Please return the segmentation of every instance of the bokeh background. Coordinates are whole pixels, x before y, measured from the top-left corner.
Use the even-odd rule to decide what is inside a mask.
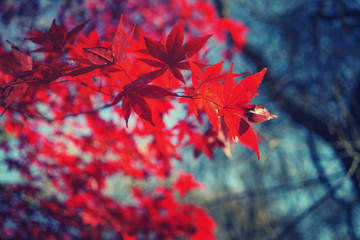
[[[214,0],[219,16],[236,18],[248,26],[247,42],[242,52],[235,55],[233,61],[238,72],[256,71],[267,66],[268,71],[260,88],[260,96],[255,99],[255,103],[263,105],[279,118],[257,126],[263,141],[260,145],[261,160],[257,162],[256,155],[238,144],[233,147],[231,160],[220,150],[215,152],[215,161],[210,161],[204,156],[193,162],[192,149],[183,149],[184,159],[188,159],[177,167],[196,173],[196,178],[207,186],[207,191],[193,193],[188,200],[205,206],[218,224],[218,239],[230,240],[245,239],[360,239],[360,79],[360,0],[304,0],[300,1],[290,0]],[[47,0],[31,1],[13,1],[5,0],[0,2],[0,41],[4,44],[5,40],[18,41],[24,36],[22,30],[47,29],[55,17],[60,22],[68,17],[59,13],[63,8],[77,16],[74,22],[81,22],[87,18],[86,11],[81,7],[84,2],[97,4],[95,1],[52,1]],[[0,178],[2,183],[19,180],[15,172],[9,172],[5,165],[1,163]],[[108,184],[117,188],[109,191],[120,198],[124,195],[117,187],[126,180],[115,179]],[[217,48],[228,46],[214,46],[214,50],[208,54],[210,58],[218,59]],[[103,23],[90,22],[88,28],[101,27]]]

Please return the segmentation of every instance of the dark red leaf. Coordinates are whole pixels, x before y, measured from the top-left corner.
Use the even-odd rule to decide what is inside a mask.
[[[152,116],[151,111],[148,105],[145,100],[141,97],[135,94],[127,94],[127,97],[131,98],[129,99],[131,106],[133,109],[140,117],[141,118],[149,122],[154,126],[156,126],[155,125],[152,120]]]
[[[260,160],[260,157],[258,145],[258,138],[253,130],[250,126],[248,122],[242,118],[240,123],[238,132],[239,134],[239,141],[246,146],[247,146],[251,149],[255,150],[256,153],[259,160]]]
[[[146,101],[140,96],[136,94],[126,91],[122,91],[116,96],[111,104],[112,105],[114,105],[123,100],[122,105],[122,109],[126,123],[126,126],[128,126],[128,121],[131,111],[131,107],[139,117],[149,122],[153,125],[152,116],[150,108]]]
[[[144,37],[146,47],[150,55],[162,61],[163,62],[167,62],[167,54],[164,47],[161,43],[146,37]]]
[[[151,66],[156,67],[161,67],[159,68],[165,67],[164,63],[160,62],[156,60],[148,59],[136,59],[139,60]]]
[[[165,73],[166,71],[166,69],[158,69],[160,70],[156,70],[149,73],[144,74],[140,76],[134,81],[126,85],[124,88],[128,89],[141,87],[148,84]]]
[[[163,98],[167,96],[175,96],[176,94],[169,91],[161,87],[156,86],[152,85],[147,85],[137,89],[136,90],[136,94],[146,98]]]
[[[144,37],[146,47],[150,55],[160,60],[166,66],[170,69],[175,78],[179,79],[181,82],[185,83],[183,76],[179,70],[180,69],[189,69],[189,63],[181,62],[187,58],[185,57],[190,57],[196,54],[204,45],[211,35],[203,37],[193,39],[188,42],[182,46],[183,42],[183,34],[182,21],[180,21],[171,31],[168,36],[166,42],[166,48],[159,42],[153,40],[149,38]],[[159,64],[157,63],[143,61],[152,66]]]
[[[33,67],[33,63],[32,58],[28,55],[22,52],[19,48],[9,41],[8,42],[12,48],[11,52],[6,52],[1,55],[0,56],[0,68],[6,73],[12,75],[17,75],[22,72],[31,71]]]
[[[182,21],[180,21],[177,25],[177,26],[173,28],[171,32],[169,34],[166,41],[166,48],[168,55],[168,59],[171,59],[176,56],[176,53],[181,49],[183,42],[183,32]]]
[[[250,126],[249,125],[242,117],[239,125],[239,129],[238,130],[239,136],[241,136],[246,132],[247,132]]]
[[[7,108],[18,98],[20,98],[24,96],[28,88],[28,84],[22,83],[20,84],[18,84],[10,86],[6,88],[1,92],[0,99],[5,99],[3,100],[5,107],[6,108]]]
[[[88,22],[90,20],[88,20],[86,21],[72,29],[66,36],[65,42],[71,42],[74,37],[81,31]]]
[[[195,54],[203,47],[206,42],[211,36],[212,35],[208,35],[206,36],[192,39],[185,44],[184,45],[182,48],[178,58],[175,60],[180,61],[186,59],[186,55],[189,58]]]
[[[88,60],[93,64],[97,65],[101,65],[110,64],[114,62],[114,58],[112,53],[110,49],[105,47],[97,46],[99,47],[85,48],[84,47],[85,54]]]
[[[252,122],[257,123],[262,122],[275,118],[277,118],[277,116],[272,114],[265,108],[259,105],[252,105],[252,107],[248,109],[247,110],[245,114],[249,121]]]
[[[185,83],[185,81],[183,77],[183,76],[179,70],[175,68],[171,68],[171,72],[172,72],[174,76],[182,82]]]
[[[122,112],[123,112],[126,124],[126,127],[128,127],[128,120],[130,116],[131,112],[131,106],[130,99],[129,97],[124,95],[122,106]]]
[[[113,41],[111,48],[111,50],[115,58],[115,62],[119,62],[122,60],[125,50],[125,34],[123,22],[123,17],[122,14],[116,31],[116,32],[114,36]]]
[[[48,31],[48,36],[51,41],[57,43],[63,43],[65,39],[67,34],[66,29],[62,26],[57,25],[54,19],[50,28]]]
[[[111,105],[115,105],[116,104],[122,100],[124,96],[124,92],[123,91],[121,92],[116,96],[111,104]]]

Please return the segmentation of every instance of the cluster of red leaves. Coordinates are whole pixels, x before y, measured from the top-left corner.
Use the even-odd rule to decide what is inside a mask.
[[[218,40],[223,40],[223,33],[235,34],[238,29],[247,30],[240,24],[234,24],[233,20],[217,18],[213,6],[205,1],[167,1],[166,9],[163,1],[130,1],[126,4],[130,15],[121,18],[117,26],[107,23],[102,41],[96,29],[86,35],[79,33],[86,25],[86,21],[68,32],[66,27],[53,22],[46,33],[33,31],[27,39],[41,46],[30,54],[11,43],[11,52],[0,48],[0,102],[2,113],[0,130],[6,140],[0,140],[0,145],[8,166],[19,171],[28,184],[1,187],[0,204],[8,206],[0,211],[1,234],[10,239],[22,238],[26,235],[37,236],[37,239],[99,239],[108,231],[117,239],[214,239],[215,224],[203,209],[195,205],[184,203],[176,198],[176,191],[182,199],[192,189],[204,187],[190,174],[181,173],[171,188],[157,186],[152,194],[139,188],[132,188],[132,204],[120,202],[104,194],[109,178],[119,173],[140,181],[153,177],[160,179],[170,177],[173,171],[172,160],[181,160],[180,149],[189,146],[193,147],[195,158],[203,153],[213,160],[214,148],[222,148],[226,154],[230,155],[229,147],[232,142],[239,141],[255,151],[259,158],[258,139],[253,124],[275,118],[264,107],[250,103],[263,79],[266,69],[246,77],[235,84],[235,78],[243,74],[233,74],[233,65],[229,71],[223,71],[223,61],[211,66],[199,51],[209,45],[210,32]],[[142,11],[144,19],[150,20],[135,27],[131,18]],[[43,196],[45,182],[60,195],[48,197]],[[182,119],[173,112],[182,104],[186,117]],[[244,43],[243,38],[233,38],[239,51]],[[156,9],[162,13],[147,11],[150,4],[158,4]],[[43,61],[35,60],[33,55],[43,51]],[[184,24],[195,31],[184,35]],[[165,23],[175,25],[165,38],[163,34],[170,26]],[[93,5],[88,1],[88,7],[92,10]],[[94,8],[94,21],[98,16]],[[201,33],[200,37],[195,37],[196,32]],[[204,117],[208,119],[210,124],[204,122]],[[107,4],[103,0],[96,4]],[[31,220],[26,223],[24,216]]]

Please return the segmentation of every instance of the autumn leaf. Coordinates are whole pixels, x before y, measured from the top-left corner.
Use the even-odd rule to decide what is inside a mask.
[[[95,65],[101,65],[110,64],[114,63],[114,58],[113,54],[109,48],[105,47],[97,46],[99,47],[85,48],[83,49],[85,53],[85,55],[90,62]]]
[[[187,174],[182,171],[179,172],[178,180],[175,182],[173,186],[175,190],[177,190],[180,194],[180,196],[184,198],[186,195],[186,193],[194,189],[199,188],[205,188],[205,186],[201,183],[195,180],[195,178],[193,174],[191,173],[187,173]]]
[[[182,21],[180,21],[171,31],[167,37],[165,46],[161,43],[150,38],[144,37],[146,47],[148,54],[155,58],[155,60],[151,59],[138,59],[151,66],[165,69],[169,69],[176,78],[183,82],[184,82],[184,78],[179,69],[189,69],[189,65],[187,61],[183,61],[188,57],[189,58],[196,54],[204,45],[211,35],[206,36],[192,39],[183,45],[184,35],[182,25]]]
[[[136,94],[129,92],[124,91],[121,98],[119,98],[123,100],[122,108],[122,112],[123,111],[126,123],[126,126],[128,126],[128,121],[131,111],[132,108],[138,116],[143,119],[149,122],[153,125],[155,126],[155,125],[152,119],[152,116],[150,108],[146,101],[143,98]]]
[[[259,160],[260,160],[260,155],[258,145],[258,138],[254,131],[251,127],[249,123],[243,118],[241,118],[239,125],[238,133],[237,138],[242,144],[246,146],[255,151]]]
[[[272,119],[277,118],[277,116],[270,113],[267,109],[262,106],[258,105],[251,105],[251,106],[247,108],[245,115],[250,122],[258,123],[266,121]]]
[[[67,75],[72,76],[77,76],[88,73],[96,69],[101,69],[110,66],[119,65],[121,61],[125,55],[125,50],[127,47],[129,40],[132,37],[133,31],[130,35],[126,40],[123,23],[123,16],[121,15],[113,40],[110,46],[100,46],[100,41],[97,32],[93,32],[89,35],[89,39],[82,38],[87,42],[92,43],[96,42],[97,46],[91,47],[82,47],[84,54],[78,52],[78,47],[73,47],[76,56],[72,58],[68,58],[68,60],[72,60],[82,64],[89,65],[79,67],[68,73]]]
[[[136,112],[139,117],[149,122],[154,126],[155,125],[152,119],[152,116],[150,108],[144,98],[163,98],[167,96],[175,96],[176,94],[169,91],[161,87],[153,85],[148,85],[150,82],[160,75],[163,74],[163,70],[156,70],[156,71],[144,74],[140,76],[134,81],[124,86],[122,91],[115,97],[111,105],[114,105],[122,101],[122,109],[125,119],[127,126],[128,124],[128,120],[132,109]]]
[[[250,100],[254,97],[266,71],[266,68],[257,73],[250,75],[237,84],[235,85],[233,72],[232,71],[233,65],[232,65],[224,83],[222,91],[219,91],[219,101],[221,108],[218,115],[223,117],[225,123],[228,129],[228,134],[231,139],[235,140],[239,140],[246,145],[249,146],[255,150],[259,158],[260,158],[257,141],[257,137],[247,121],[245,120]]]
[[[235,50],[242,50],[246,42],[245,34],[246,35],[248,31],[248,28],[242,23],[237,20],[229,18],[222,18],[220,19],[219,20],[219,28],[225,30],[230,34],[234,44],[236,48]]]
[[[33,62],[31,56],[23,52],[15,45],[9,41],[8,42],[11,46],[11,51],[9,52],[4,52],[4,53],[0,55],[0,69],[4,71],[6,73],[10,75],[17,76],[23,74],[24,72],[31,71],[33,67]]]
[[[232,137],[238,136],[238,131],[241,118],[245,113],[247,106],[248,102],[255,96],[255,93],[259,86],[266,71],[266,69],[254,74],[247,77],[235,86],[233,73],[232,71],[233,65],[232,65],[228,74],[225,81],[222,92],[219,92],[220,96],[219,99],[221,103],[222,107],[221,111],[219,112],[219,116],[224,116],[225,122],[229,129],[229,132]]]
[[[111,47],[111,51],[114,57],[115,62],[118,63],[121,61],[124,56],[125,50],[128,44],[128,40],[125,39],[125,34],[123,22],[123,17],[122,14],[115,34],[113,40]],[[129,38],[130,39],[132,35],[132,32]]]
[[[197,135],[191,136],[191,137],[187,144],[195,146],[194,147],[194,155],[196,158],[201,154],[199,153],[204,152],[206,156],[212,160],[214,160],[214,157],[213,152],[215,148],[215,147],[219,147],[223,148],[225,147],[225,143],[221,140],[218,138],[218,134],[217,133],[213,128],[209,128],[205,133],[204,135]]]
[[[72,42],[74,38],[84,27],[88,21],[86,21],[81,24],[77,26],[68,33],[65,26],[61,26],[57,25],[55,19],[54,19],[49,30],[45,33],[40,33],[38,30],[31,34],[31,38],[26,38],[37,44],[42,45],[41,47],[33,51],[34,52],[63,52],[66,45]]]
[[[6,87],[1,87],[0,98],[0,104],[4,106],[4,111],[1,115],[5,112],[5,111],[15,100],[24,96],[28,88],[28,84],[24,83],[16,84],[18,83],[12,83],[12,82]]]
[[[214,89],[217,85],[216,82],[223,79],[223,76],[219,75],[221,72],[224,61],[214,65],[212,65],[206,69],[204,73],[202,71],[197,65],[192,63],[192,61],[188,60],[190,68],[192,72],[192,82],[194,87],[194,91],[192,95],[192,100],[196,106],[197,110],[203,110],[207,115],[211,124],[212,124],[217,133],[218,132],[220,123],[215,104],[211,100],[213,96]]]
[[[198,110],[202,110],[206,113],[208,117],[210,122],[218,134],[220,123],[218,113],[218,109],[221,105],[217,107],[218,101],[218,89],[222,88],[220,81],[224,80],[227,76],[227,74],[221,74],[224,61],[218,63],[210,66],[206,68],[204,72],[194,63],[188,59],[189,65],[192,72],[192,81],[194,88],[194,90],[189,101],[193,101],[193,103]],[[245,74],[246,73],[232,75],[235,77]]]
[[[110,48],[106,47],[98,46],[90,48],[84,48],[85,54],[87,58],[92,64],[97,65],[112,64],[116,64],[120,63],[124,56],[125,52],[128,42],[132,35],[131,32],[129,39],[125,40],[125,34],[123,22],[123,17],[122,14],[119,23],[117,29],[113,38],[112,44]]]

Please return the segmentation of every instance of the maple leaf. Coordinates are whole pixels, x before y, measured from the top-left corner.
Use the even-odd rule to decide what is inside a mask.
[[[24,83],[17,83],[14,81],[10,82],[4,86],[0,86],[1,91],[0,94],[0,105],[4,106],[4,110],[3,111],[0,115],[1,116],[5,113],[6,109],[17,99],[23,97],[28,89],[28,84]]]
[[[2,70],[7,74],[14,76],[14,79],[13,79],[7,83],[0,84],[0,105],[4,107],[4,109],[0,116],[4,114],[6,110],[15,100],[24,96],[28,89],[28,84],[20,78],[23,77],[29,76],[32,74],[33,64],[32,58],[27,54],[23,53],[19,48],[9,41],[8,42],[11,46],[11,52],[3,52],[0,56],[0,69]]]
[[[128,44],[128,42],[131,37],[133,33],[133,31],[127,41],[125,38],[125,34],[123,22],[123,16],[121,15],[117,29],[113,38],[113,43],[112,41],[111,47],[107,47],[99,46],[88,48],[84,48],[85,54],[87,58],[92,64],[96,65],[115,64],[120,63],[123,58],[125,54],[125,50]]]
[[[219,127],[220,123],[217,108],[220,106],[216,106],[218,95],[218,89],[222,87],[220,82],[226,78],[227,74],[221,74],[222,68],[224,61],[218,63],[210,66],[206,68],[204,72],[195,64],[192,61],[188,60],[190,68],[192,72],[192,81],[194,89],[191,95],[191,99],[187,101],[192,101],[194,105],[191,110],[197,115],[197,110],[202,110],[206,113],[208,117],[210,122],[215,129],[218,134],[219,132]],[[234,78],[235,77],[245,74],[244,72],[240,74],[234,74]],[[194,112],[194,107],[196,109]]]
[[[6,73],[10,75],[17,76],[24,74],[24,73],[32,70],[33,66],[33,62],[31,56],[23,52],[15,45],[9,41],[7,41],[11,46],[11,51],[9,52],[5,52],[0,55],[0,68]]]
[[[172,128],[177,131],[178,142],[179,144],[184,140],[185,136],[187,136],[191,139],[198,138],[196,137],[200,135],[201,134],[196,131],[198,128],[193,122],[183,121],[185,120],[180,120],[177,125],[176,125]],[[189,141],[191,141],[190,139]]]
[[[205,186],[201,183],[195,180],[193,173],[187,173],[187,174],[182,171],[180,171],[179,174],[178,179],[174,184],[173,186],[175,190],[177,190],[183,198],[185,197],[186,193],[194,189],[199,188],[205,188]]]
[[[156,58],[156,60],[148,59],[138,59],[151,66],[160,68],[169,69],[176,78],[183,82],[184,82],[184,78],[179,69],[189,69],[189,65],[187,61],[183,61],[188,57],[189,58],[196,54],[204,45],[211,35],[206,36],[192,39],[183,45],[184,35],[182,25],[183,21],[180,21],[171,31],[167,37],[165,46],[161,43],[150,38],[144,37],[146,48],[148,52],[152,57]]]
[[[85,53],[86,58],[90,61],[91,64],[98,65],[113,64],[115,60],[112,52],[111,49],[110,49],[106,47],[98,46],[97,47],[85,48],[83,49]]]
[[[128,120],[132,109],[143,119],[149,122],[155,126],[154,122],[153,122],[150,108],[144,98],[163,98],[167,96],[175,96],[176,94],[169,91],[161,87],[153,85],[147,85],[154,79],[163,74],[165,70],[161,69],[152,72],[144,74],[140,76],[134,81],[124,86],[122,91],[115,97],[111,105],[115,105],[122,100],[122,109],[127,127],[128,125]]]
[[[201,151],[203,151],[207,157],[208,156],[212,161],[214,159],[213,155],[213,151],[215,147],[225,147],[225,145],[223,141],[218,138],[218,134],[215,132],[213,128],[209,128],[205,133],[204,135],[200,135],[200,134],[192,136],[191,137],[187,144],[192,145],[194,145],[194,155],[196,158],[200,155]]]
[[[239,51],[239,50],[243,49],[244,46],[246,42],[245,34],[246,35],[248,31],[248,28],[242,23],[237,20],[229,18],[220,18],[218,24],[218,29],[221,33],[222,31],[220,30],[226,30],[231,36],[231,38],[235,46],[235,50]]]
[[[251,105],[251,106],[247,108],[245,115],[250,122],[259,123],[259,122],[263,122],[272,119],[277,118],[277,116],[270,113],[267,109],[262,106],[258,105]]]
[[[249,106],[248,102],[254,97],[266,71],[266,68],[257,73],[251,75],[247,77],[240,82],[235,86],[234,80],[234,76],[232,70],[233,66],[232,64],[230,70],[227,76],[223,87],[223,91],[219,91],[219,98],[220,104],[222,109],[219,111],[218,115],[223,117],[225,123],[228,128],[228,134],[231,139],[235,140],[239,140],[246,145],[252,147],[256,152],[259,159],[260,157],[258,148],[257,137],[247,121],[245,115]]]
[[[76,76],[85,74],[90,72],[96,69],[101,69],[105,67],[111,66],[118,65],[125,56],[125,50],[129,42],[129,39],[132,37],[133,31],[130,35],[128,39],[125,39],[125,35],[123,21],[123,16],[121,15],[113,40],[110,46],[101,46],[89,47],[83,48],[84,53],[85,57],[76,54],[75,58],[69,58],[69,60],[73,60],[83,64],[90,65],[90,66],[81,67],[70,72],[66,75],[72,76]],[[94,32],[91,37],[96,40],[96,43],[99,44],[99,40]]]
[[[27,39],[35,43],[42,45],[43,46],[33,51],[36,52],[63,52],[64,48],[67,44],[72,42],[75,36],[81,31],[88,21],[86,21],[72,29],[69,33],[64,26],[60,26],[56,24],[55,19],[53,19],[51,26],[47,32],[43,33],[36,31],[32,34],[33,36]]]
[[[189,60],[190,68],[192,72],[192,82],[194,87],[194,91],[192,95],[193,100],[198,110],[204,110],[208,117],[210,122],[218,133],[219,127],[220,122],[217,114],[217,110],[214,103],[209,100],[215,91],[211,91],[217,86],[216,82],[223,79],[225,75],[220,75],[224,61],[214,65],[212,65],[206,69],[204,73],[202,71],[198,66],[194,64]]]

